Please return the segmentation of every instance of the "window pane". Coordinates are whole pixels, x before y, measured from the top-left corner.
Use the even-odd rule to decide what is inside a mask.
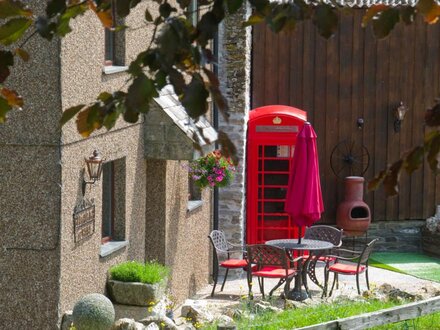
[[[102,194],[102,238],[113,237],[113,230],[114,208],[114,166],[113,162],[103,163],[102,186],[103,187]]]

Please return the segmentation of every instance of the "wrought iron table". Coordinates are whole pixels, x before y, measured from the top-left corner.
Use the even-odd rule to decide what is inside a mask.
[[[301,243],[298,243],[298,239],[280,239],[267,241],[266,244],[286,249],[287,252],[296,251],[304,252],[302,251],[310,251],[309,255],[305,262],[302,258],[298,263],[298,270],[299,276],[295,276],[295,286],[288,294],[288,299],[299,301],[306,300],[309,296],[306,280],[309,269],[313,272],[311,276],[314,276],[314,265],[318,259],[326,250],[331,250],[334,246],[332,243],[325,241],[306,239],[301,239]],[[309,263],[313,260],[313,267],[309,267]],[[319,285],[316,281],[316,277],[312,278],[312,280]],[[302,288],[303,284],[305,287],[305,292]],[[315,258],[311,257],[315,256]]]

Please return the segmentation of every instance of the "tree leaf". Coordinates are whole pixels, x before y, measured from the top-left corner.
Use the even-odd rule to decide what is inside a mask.
[[[425,114],[425,122],[427,126],[433,127],[440,126],[440,103],[436,103],[432,108],[427,110]]]
[[[11,44],[17,41],[24,33],[29,27],[32,23],[32,20],[27,18],[13,18],[6,22],[4,25],[0,26],[0,43],[6,46]]]
[[[423,146],[417,146],[409,152],[407,156],[405,158],[405,168],[407,172],[407,173],[412,174],[415,170],[419,169],[423,162],[425,151]]]
[[[0,124],[1,124],[5,123],[7,118],[7,113],[13,108],[8,104],[7,100],[0,96]]]
[[[386,10],[379,13],[376,19],[373,20],[373,30],[376,37],[380,39],[388,36],[395,26],[399,21],[399,13],[397,9],[393,8],[390,8]]]
[[[2,88],[1,91],[2,96],[3,96],[11,107],[21,108],[23,105],[23,100],[21,96],[14,90],[13,90],[6,88]]]
[[[37,31],[40,35],[42,37],[48,40],[52,40],[54,34],[56,29],[56,24],[52,22],[51,24],[48,19],[45,17],[40,16],[36,19],[35,26]]]
[[[218,28],[218,22],[216,17],[212,12],[208,12],[204,14],[200,20],[197,25],[197,40],[199,44],[203,47],[207,45],[208,41],[212,39],[216,36]]]
[[[315,9],[313,17],[313,22],[321,36],[328,39],[330,37],[334,34],[337,28],[338,24],[338,17],[334,9],[330,5],[324,4],[319,4]]]
[[[30,57],[28,52],[21,48],[17,48],[16,50],[15,48],[15,53],[24,61],[26,62],[30,60],[29,59]]]
[[[202,77],[197,73],[193,74],[191,82],[184,91],[183,97],[181,101],[187,112],[192,118],[196,118],[202,115],[207,111],[208,107],[207,100],[209,93],[206,89]]]
[[[247,21],[243,22],[242,26],[245,27],[255,25],[260,23],[264,21],[264,16],[260,15],[262,14],[254,13],[249,17]]]
[[[168,18],[173,10],[174,11],[175,11],[175,7],[174,9],[169,3],[165,2],[159,6],[159,11],[160,15],[164,18]]]
[[[373,191],[371,190],[376,190],[382,183],[387,173],[387,170],[382,170],[381,172],[370,181],[369,180],[368,186],[368,190]]]
[[[205,68],[203,70],[205,74],[206,74],[208,78],[210,83],[209,86],[210,91],[214,101],[217,106],[218,110],[220,111],[224,118],[227,123],[229,119],[229,112],[228,114],[229,108],[228,103],[226,99],[223,95],[220,90],[220,84],[218,79],[216,75],[211,71]]]
[[[125,108],[122,102],[119,102],[117,105],[113,106],[107,110],[107,112],[103,122],[104,128],[105,126],[107,130],[109,130],[114,127],[115,124],[121,113],[125,112]]]
[[[378,13],[380,13],[384,11],[388,8],[388,6],[383,4],[377,4],[379,5],[374,5],[368,8],[365,14],[362,19],[362,27],[364,27],[365,28],[371,20],[377,17]]]
[[[228,11],[229,14],[233,14],[242,6],[243,2],[243,0],[226,0],[226,3]]]
[[[157,92],[154,85],[153,81],[149,78],[143,74],[141,74],[135,78],[133,82],[128,89],[128,93],[126,99],[126,103],[127,111],[145,113],[149,111],[150,101],[151,103],[152,98],[157,96]]]
[[[86,4],[81,4],[83,5],[73,5],[67,8],[65,12],[60,16],[57,23],[52,23],[49,24],[49,28],[54,30],[59,36],[63,37],[72,31],[69,25],[71,19],[83,14],[87,11],[87,7],[88,8]],[[55,24],[56,28],[55,30],[52,26],[54,24]]]
[[[89,1],[89,7],[93,10],[100,20],[104,28],[108,28],[109,29],[113,28],[114,24],[113,25],[114,21],[112,14],[111,6],[106,7],[106,9],[99,9],[93,1]]]
[[[398,184],[399,182],[401,171],[403,164],[403,160],[399,160],[393,164],[389,169],[383,181],[383,184],[385,192],[387,196],[393,196],[398,194],[399,190]]]
[[[239,161],[237,154],[237,150],[235,146],[226,133],[220,130],[218,132],[218,141],[221,146],[221,151],[223,155],[227,158],[231,158],[233,163],[236,165],[240,162]]]
[[[407,25],[409,25],[413,23],[415,19],[416,15],[416,9],[413,7],[404,7],[400,9],[400,15],[403,22]]]
[[[76,115],[79,111],[85,107],[85,105],[83,104],[82,104],[72,107],[69,108],[64,111],[60,120],[60,126],[62,126],[64,125]]]
[[[57,15],[58,14],[60,14],[66,10],[66,1],[64,0],[52,0],[47,4],[46,9],[46,13],[49,18],[51,18]]]
[[[417,10],[424,16],[425,22],[432,24],[436,23],[440,14],[440,6],[433,0],[419,0],[417,4],[416,5]]]
[[[437,135],[433,137],[431,141],[430,146],[427,157],[428,162],[432,171],[437,172],[440,170],[440,165],[439,167],[440,159],[440,131],[436,131]]]
[[[88,107],[83,110],[84,111],[79,112],[76,121],[77,127],[77,131],[85,138],[89,136],[93,131],[93,129],[89,126],[88,121],[88,117],[92,107]]]
[[[0,83],[2,83],[6,80],[10,73],[9,66],[13,66],[14,64],[14,57],[12,53],[13,52],[8,51],[0,50]]]
[[[186,85],[185,86],[185,81],[182,74],[178,71],[174,69],[171,69],[169,72],[169,79],[171,84],[173,85],[175,93],[178,95],[184,94],[183,93],[184,89]]]
[[[32,11],[25,8],[23,4],[21,2],[17,1],[4,0],[0,0],[0,19],[4,19],[16,16],[32,17]]]
[[[144,18],[145,16],[146,21],[151,22],[153,21],[153,18],[151,14],[148,9],[145,9]]]

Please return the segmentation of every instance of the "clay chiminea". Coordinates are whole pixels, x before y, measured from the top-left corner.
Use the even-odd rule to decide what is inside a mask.
[[[345,231],[343,232],[349,236],[358,236],[362,235],[367,231],[371,221],[371,215],[369,207],[363,200],[364,177],[350,176],[345,178],[345,193],[343,202],[337,207],[337,226]]]

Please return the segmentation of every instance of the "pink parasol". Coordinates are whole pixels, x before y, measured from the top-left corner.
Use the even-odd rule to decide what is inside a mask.
[[[294,155],[291,166],[285,205],[285,210],[291,217],[294,224],[300,227],[299,242],[301,241],[301,226],[311,226],[315,221],[319,220],[324,209],[321,190],[317,148],[316,143],[317,135],[309,122],[306,122],[298,135]]]

